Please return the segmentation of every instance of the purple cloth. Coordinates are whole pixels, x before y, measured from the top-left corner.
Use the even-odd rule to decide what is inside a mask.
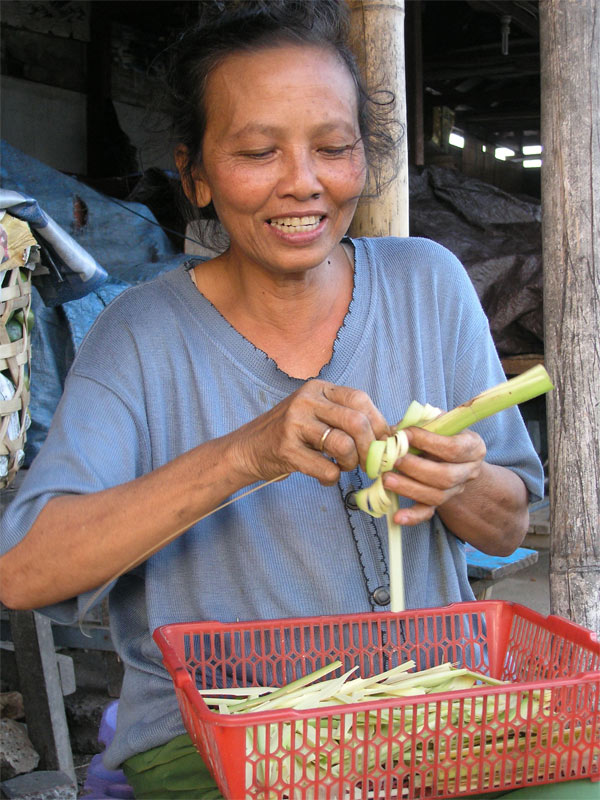
[[[104,767],[101,753],[93,757],[88,769],[83,790],[83,797],[87,800],[105,800],[113,798],[120,798],[126,800],[134,797],[133,789],[128,783],[122,770],[109,770]],[[118,699],[106,706],[102,716],[99,732],[98,741],[106,748],[112,740],[116,727],[116,721],[118,705]]]

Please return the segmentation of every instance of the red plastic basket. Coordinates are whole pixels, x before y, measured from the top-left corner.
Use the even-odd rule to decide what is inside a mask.
[[[446,798],[582,778],[600,779],[600,643],[588,630],[557,616],[545,617],[521,605],[492,600],[396,613],[380,613],[233,623],[181,623],[161,627],[153,633],[173,682],[186,728],[226,798],[296,799],[337,798]],[[446,661],[458,662],[480,672],[509,682],[508,686],[482,686],[465,690],[299,711],[285,710],[224,715],[208,709],[197,689],[225,686],[280,685],[338,659],[344,664],[338,675],[358,664],[360,676],[376,674],[412,658],[418,670]]]

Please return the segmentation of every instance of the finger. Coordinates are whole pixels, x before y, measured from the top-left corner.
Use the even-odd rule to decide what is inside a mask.
[[[397,462],[394,469],[399,473],[420,483],[442,490],[447,490],[457,485],[463,484],[477,477],[481,468],[481,461],[477,460],[468,462],[452,463],[426,458],[422,456],[408,454]]]
[[[385,488],[399,495],[412,500],[418,503],[436,507],[441,505],[454,496],[461,493],[464,489],[464,482],[443,489],[421,482],[403,474],[399,474],[395,472],[386,472],[382,479]]]
[[[486,448],[482,438],[475,431],[468,430],[452,436],[443,436],[420,428],[412,427],[405,429],[410,445],[428,455],[445,462],[456,463],[471,461],[484,460],[486,453]]]
[[[381,412],[377,408],[367,393],[361,390],[355,389],[349,387],[332,384],[326,384],[324,387],[324,396],[333,403],[348,409],[366,417],[368,421],[370,428],[375,438],[380,438],[391,433],[390,427]]]
[[[288,455],[286,460],[289,466],[287,468],[289,472],[300,472],[316,479],[323,485],[334,485],[339,479],[341,470],[339,465],[333,461],[325,457],[323,453],[307,448],[299,448]]]
[[[334,458],[339,467],[344,471],[350,471],[356,468],[359,463],[359,454],[354,439],[343,431],[337,428],[328,428],[329,432],[324,442],[322,449],[323,453]]]
[[[330,385],[325,389],[324,396],[329,402],[322,405],[315,411],[319,420],[344,434],[352,440],[360,462],[364,464],[371,441],[386,435],[390,428],[381,414],[375,407],[365,393],[345,387],[338,387]],[[340,456],[349,458],[352,450],[352,446],[349,441],[338,434],[334,439]]]
[[[331,433],[333,429],[329,426],[327,426],[321,435],[319,441],[318,445],[316,449],[324,453],[326,446],[326,441],[328,437]]]
[[[435,515],[436,507],[426,504],[416,503],[411,506],[399,509],[394,515],[394,522],[403,526],[410,526],[428,521]]]

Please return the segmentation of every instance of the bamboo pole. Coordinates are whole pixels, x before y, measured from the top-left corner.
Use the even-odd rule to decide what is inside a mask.
[[[544,282],[545,363],[557,389],[548,396],[548,420],[550,492],[550,595],[552,611],[600,634],[600,290],[600,30],[596,0],[540,0],[541,85],[543,158],[542,177],[542,203]]]
[[[354,51],[370,91],[388,90],[394,93],[396,100],[395,115],[406,132],[406,101],[404,35],[404,0],[348,0],[351,11],[352,38]],[[397,154],[398,160],[397,177],[377,196],[364,196],[360,201],[350,229],[351,236],[407,236],[409,231],[408,206],[408,166],[407,137],[404,135]],[[367,195],[373,187],[368,186]]]

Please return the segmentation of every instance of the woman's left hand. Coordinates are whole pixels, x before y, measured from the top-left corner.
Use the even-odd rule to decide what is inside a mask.
[[[393,518],[400,525],[414,525],[430,519],[436,511],[448,529],[461,539],[468,542],[481,551],[494,555],[507,556],[520,545],[527,531],[529,522],[527,489],[522,479],[512,469],[485,462],[486,446],[480,436],[471,430],[449,437],[434,434],[419,428],[408,428],[406,432],[411,446],[421,451],[420,455],[408,454],[396,463],[395,471],[386,473],[383,478],[383,486],[399,495],[413,500],[414,504],[397,512]]]
[[[399,509],[394,520],[401,525],[414,525],[430,519],[438,508],[463,491],[468,483],[479,476],[486,453],[486,447],[481,437],[475,432],[468,430],[453,436],[444,436],[414,427],[405,429],[410,446],[421,451],[419,455],[409,453],[397,462],[394,471],[385,473],[383,480],[385,488],[415,502],[411,507]]]

